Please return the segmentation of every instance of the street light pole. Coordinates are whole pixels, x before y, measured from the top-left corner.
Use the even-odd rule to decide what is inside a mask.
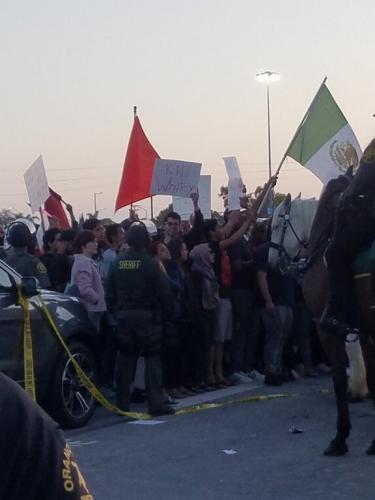
[[[94,214],[96,214],[97,210],[97,196],[103,194],[102,192],[94,192]]]
[[[269,88],[271,82],[279,81],[281,75],[278,73],[270,71],[266,71],[261,73],[256,74],[256,79],[262,83],[266,83],[267,87],[267,118],[268,140],[268,169],[269,179],[272,175],[272,171],[271,150],[271,140],[270,117],[270,92]]]
[[[267,106],[268,126],[268,166],[269,178],[271,178],[272,173],[271,168],[272,170],[271,163],[272,165],[271,158],[271,140],[270,121],[270,108],[269,89],[269,83],[267,83]]]

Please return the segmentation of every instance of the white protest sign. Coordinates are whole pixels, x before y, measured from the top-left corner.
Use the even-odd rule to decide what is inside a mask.
[[[189,221],[192,214],[194,212],[193,207],[193,203],[191,199],[187,198],[177,197],[173,196],[172,199],[173,211],[178,213],[183,221]]]
[[[199,181],[198,187],[199,199],[199,206],[204,218],[207,219],[211,218],[211,175],[201,175]],[[193,212],[193,207],[192,200],[185,198],[173,196],[172,200],[173,206],[173,210],[180,215],[182,220],[189,220],[191,215]]]
[[[236,178],[229,180],[228,186],[228,211],[238,210],[241,208],[241,204],[240,199],[244,196],[243,189],[243,184],[241,179]]]
[[[207,219],[211,218],[211,175],[201,175],[200,178],[198,187],[199,197],[199,201],[198,203],[204,218]]]
[[[174,160],[156,159],[154,167],[150,194],[155,195],[170,195],[189,198],[191,194],[197,190],[200,176],[201,164],[197,163]]]
[[[223,158],[225,165],[225,166],[229,179],[229,180],[236,179],[242,179],[242,178],[239,166],[236,157],[225,157]]]
[[[242,178],[239,166],[236,157],[223,157],[226,169],[229,178],[228,185],[228,211],[237,210],[241,208],[241,204],[240,199],[244,196],[243,191],[243,185]]]
[[[39,210],[43,204],[48,198],[50,195],[48,183],[44,166],[42,156],[39,156],[35,162],[26,170],[24,174],[24,178],[30,203],[31,210],[33,213]]]

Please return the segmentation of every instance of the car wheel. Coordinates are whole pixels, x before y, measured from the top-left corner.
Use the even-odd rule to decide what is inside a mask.
[[[69,428],[74,428],[83,426],[88,422],[92,415],[96,404],[95,400],[88,390],[83,385],[71,361],[65,352],[63,352],[55,369],[52,384],[50,388],[49,409],[52,416],[59,422],[62,427]],[[89,347],[83,343],[75,340],[68,345],[71,355],[95,385],[97,378],[97,366],[94,355]]]

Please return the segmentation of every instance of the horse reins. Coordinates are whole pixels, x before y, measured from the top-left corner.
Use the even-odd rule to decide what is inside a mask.
[[[308,245],[308,242],[306,242],[299,237],[291,221],[290,215],[291,205],[290,201],[285,207],[284,214],[280,214],[277,216],[283,219],[282,233],[279,244],[273,244],[278,246],[278,256],[280,257],[282,253],[288,256],[290,260],[292,260],[290,256],[284,246],[284,242],[287,229],[289,227],[300,246],[306,249]]]

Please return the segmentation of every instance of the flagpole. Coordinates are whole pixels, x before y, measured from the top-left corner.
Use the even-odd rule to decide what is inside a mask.
[[[151,220],[153,220],[154,216],[153,198],[153,197],[151,194],[150,196],[151,214]],[[137,106],[134,106],[133,108],[134,118],[134,120],[137,115]],[[132,205],[131,206],[132,208]]]
[[[137,106],[133,106],[133,111],[134,121],[137,115]],[[133,207],[133,203],[131,203],[130,208],[130,216],[132,219],[134,211]]]
[[[40,207],[39,211],[41,220],[41,224],[43,233],[44,234],[46,230],[45,223],[43,218],[43,214],[42,207]]]
[[[269,197],[269,195],[274,186],[272,185],[274,184],[270,183],[265,194],[264,193],[264,197],[255,213],[259,214],[262,213],[263,208]]]
[[[321,89],[327,80],[326,76],[323,81],[310,104],[293,137],[288,146],[274,175],[276,177],[277,177],[285,160],[288,155],[288,151],[301,129],[314,103]],[[261,213],[267,200],[269,196],[270,192],[273,188],[272,183],[267,189],[266,193],[256,213]]]
[[[325,77],[323,81],[315,95],[302,120],[287,148],[285,153],[282,158],[280,163],[275,174],[273,175],[277,176],[278,175],[285,160],[288,155],[287,154],[288,151],[290,147],[300,131],[312,107],[321,89],[326,82],[327,81],[327,77]]]
[[[151,220],[155,219],[154,218],[154,212],[153,201],[153,197],[152,194],[150,198],[151,206]]]

